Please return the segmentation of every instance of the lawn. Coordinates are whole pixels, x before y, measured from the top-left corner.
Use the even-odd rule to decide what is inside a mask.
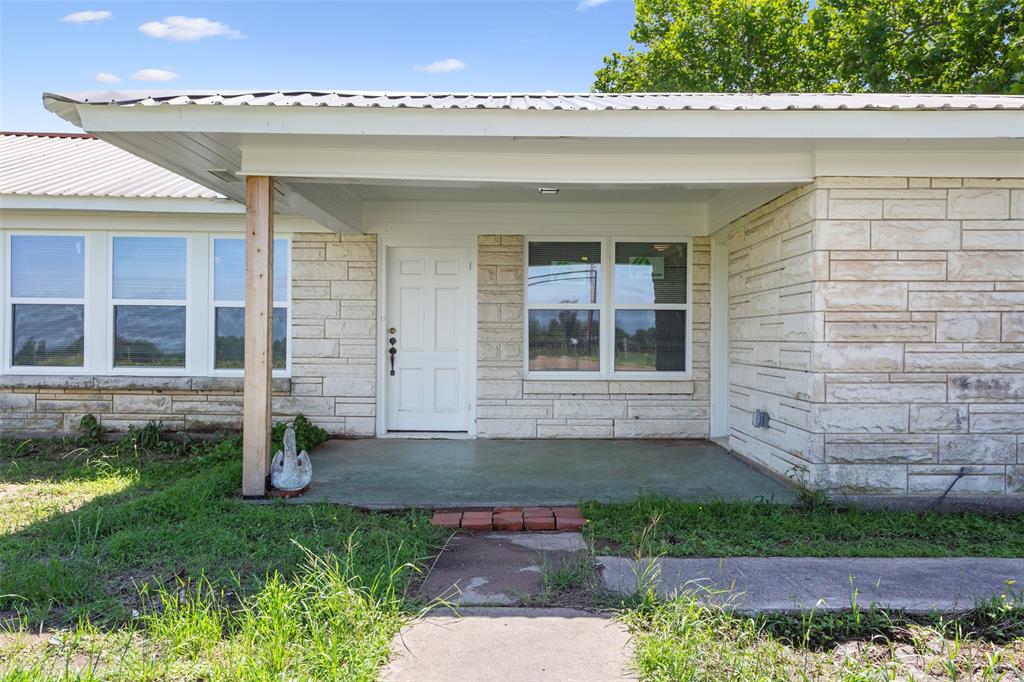
[[[807,503],[790,506],[764,502],[727,502],[693,503],[647,496],[631,503],[584,503],[583,512],[588,521],[586,531],[598,554],[608,554],[683,557],[777,556],[828,557],[1024,557],[1024,515],[992,516],[974,513],[919,513],[902,511],[838,509],[813,498]]]
[[[0,642],[0,679],[49,679],[69,673],[87,679],[373,679],[389,655],[391,637],[418,607],[404,598],[415,563],[431,556],[444,537],[425,512],[371,513],[330,505],[253,504],[240,500],[241,454],[237,439],[183,445],[161,440],[152,429],[137,431],[119,445],[0,441]]]
[[[659,603],[649,595],[641,596],[620,615],[634,637],[636,670],[642,680],[659,681],[678,680],[715,682],[726,681],[811,680],[857,682],[897,680],[1006,681],[1024,679],[1024,610],[1017,599],[997,599],[958,619],[930,618],[907,618],[899,614],[855,610],[842,614],[812,613],[799,616],[743,616],[719,607],[704,606],[691,595],[684,594],[669,602]]]

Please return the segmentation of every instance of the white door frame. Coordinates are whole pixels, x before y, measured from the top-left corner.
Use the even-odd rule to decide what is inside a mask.
[[[376,414],[376,438],[472,438],[476,436],[477,390],[477,250],[477,235],[450,237],[434,237],[379,235],[377,253],[377,346],[375,354],[377,371]],[[387,355],[385,344],[387,338],[386,315],[388,289],[387,255],[389,249],[402,247],[423,248],[459,248],[468,251],[469,265],[466,298],[468,310],[467,327],[467,343],[464,359],[468,376],[467,399],[469,403],[467,417],[467,431],[463,433],[437,432],[389,433],[387,429]]]

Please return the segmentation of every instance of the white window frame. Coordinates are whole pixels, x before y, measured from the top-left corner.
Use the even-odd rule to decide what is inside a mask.
[[[112,375],[155,376],[186,376],[195,375],[192,354],[192,334],[194,307],[192,303],[193,283],[192,235],[187,233],[149,232],[109,232],[107,244],[107,266],[106,278],[108,322],[106,332],[106,372]],[[113,295],[113,244],[115,238],[137,238],[181,238],[185,240],[186,265],[185,299],[115,299]],[[115,367],[115,340],[114,336],[115,318],[115,309],[116,305],[133,306],[149,306],[184,307],[186,316],[185,335],[185,367]]]
[[[86,231],[29,231],[15,230],[9,231],[3,236],[1,249],[5,268],[3,281],[0,285],[2,289],[3,310],[0,317],[3,322],[2,336],[3,346],[3,360],[0,364],[5,373],[15,374],[26,373],[45,375],[88,374],[91,346],[89,333],[92,309],[89,303],[91,268],[89,261],[90,245],[90,233]],[[12,241],[15,236],[68,237],[83,237],[83,295],[81,299],[63,298],[36,298],[14,297],[11,285],[11,277],[13,273],[13,256]],[[83,364],[81,367],[13,365],[13,308],[15,304],[60,305],[83,305]]]
[[[231,233],[209,234],[208,309],[208,372],[210,376],[244,376],[244,369],[219,369],[215,367],[216,357],[215,349],[216,339],[216,308],[221,307],[235,307],[244,308],[244,301],[222,301],[215,298],[215,256],[214,241],[220,239],[228,239],[241,241],[244,248],[245,234]],[[292,369],[292,352],[293,348],[292,325],[292,286],[293,274],[292,269],[293,261],[292,252],[293,246],[291,234],[275,234],[273,239],[287,242],[287,260],[286,294],[284,301],[272,301],[272,308],[284,308],[286,312],[286,363],[283,369],[274,368],[271,373],[275,377],[290,377]],[[278,255],[276,249],[273,256],[276,262]]]
[[[693,337],[692,293],[693,253],[692,239],[688,237],[637,235],[620,235],[607,237],[579,236],[528,236],[525,240],[523,259],[523,378],[529,380],[580,381],[596,380],[635,381],[692,381],[693,373],[692,343]],[[529,244],[541,242],[599,242],[601,246],[600,302],[596,304],[530,304],[529,299]],[[686,304],[616,304],[614,300],[615,282],[615,244],[630,243],[661,242],[687,244],[687,262]],[[529,313],[530,309],[592,309],[600,311],[600,369],[596,371],[538,371],[529,369]],[[615,310],[656,310],[685,310],[685,372],[663,372],[614,370],[615,334]]]

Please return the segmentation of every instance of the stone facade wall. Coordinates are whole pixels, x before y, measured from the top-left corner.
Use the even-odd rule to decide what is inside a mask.
[[[482,235],[478,239],[478,313],[477,436],[491,438],[707,438],[709,421],[710,253],[710,239],[696,237],[692,243],[693,381],[579,380],[524,380],[524,236]]]
[[[886,177],[882,178],[819,178],[814,185],[791,192],[730,226],[731,442],[735,450],[781,473],[797,473],[817,487],[847,494],[941,494],[964,466],[968,473],[953,487],[952,495],[1024,493],[1024,179]],[[769,430],[750,427],[749,411],[760,406],[773,416]]]
[[[332,434],[350,436],[373,436],[376,428],[376,360],[377,236],[372,234],[346,235],[303,233],[293,237],[292,400],[303,405],[301,411]]]
[[[334,435],[371,436],[375,433],[376,271],[376,235],[293,234],[292,249],[292,378],[274,380],[273,412],[276,421],[302,413]],[[236,377],[0,376],[0,435],[52,435],[73,433],[84,413],[95,414],[105,430],[122,431],[133,425],[140,426],[150,421],[161,421],[166,429],[202,432],[241,428],[242,380]]]
[[[815,428],[825,434],[824,463],[815,474],[819,485],[851,492],[940,495],[964,465],[968,472],[950,494],[999,494],[1024,492],[1024,218],[1024,179],[940,178],[821,178],[816,185],[827,197],[816,225],[816,248],[828,258],[828,275],[816,284],[814,308],[825,316],[823,332],[811,361],[824,378],[824,400],[817,410]]]
[[[812,418],[814,402],[824,398],[824,378],[811,370],[811,350],[822,324],[822,315],[814,311],[813,294],[816,278],[827,272],[827,257],[813,251],[814,220],[824,196],[810,187],[794,190],[737,220],[728,229],[726,244],[729,254],[729,352],[730,448],[774,472],[808,482],[815,465],[822,463],[823,436],[815,431]],[[751,415],[755,409],[767,410],[771,417],[769,428],[753,428]]]

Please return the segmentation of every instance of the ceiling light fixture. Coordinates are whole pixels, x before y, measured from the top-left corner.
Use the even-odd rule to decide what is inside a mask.
[[[538,187],[538,193],[541,195],[551,195],[551,196],[559,194],[559,188],[549,187]]]

